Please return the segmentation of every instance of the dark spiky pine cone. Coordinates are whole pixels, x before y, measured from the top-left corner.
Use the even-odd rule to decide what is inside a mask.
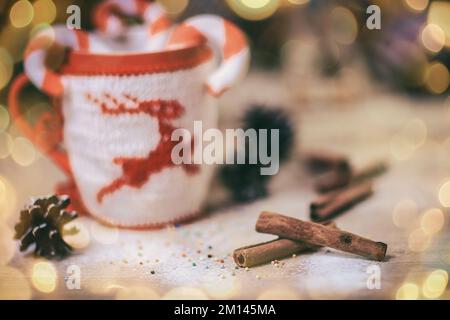
[[[15,227],[15,238],[21,240],[20,251],[26,251],[31,245],[35,244],[35,255],[44,257],[49,259],[56,258],[61,258],[71,253],[72,247],[65,242],[62,237],[63,228],[65,224],[77,218],[77,212],[69,212],[65,210],[70,205],[70,199],[66,196],[61,196],[54,195],[35,200],[33,204],[26,207],[20,214],[20,220]]]
[[[222,166],[219,176],[224,186],[230,190],[234,201],[239,202],[250,202],[268,195],[268,184],[272,176],[261,175],[260,170],[262,166],[258,154],[258,164],[249,164],[249,144],[246,138],[245,153],[246,159],[245,164],[229,164]],[[275,129],[279,129],[279,158],[280,164],[287,160],[292,150],[294,143],[294,128],[288,114],[281,108],[268,108],[264,106],[256,105],[250,108],[243,117],[243,130],[254,129],[256,130],[265,129],[269,131],[266,143],[267,150],[271,150],[270,130]],[[256,142],[259,149],[259,141]]]

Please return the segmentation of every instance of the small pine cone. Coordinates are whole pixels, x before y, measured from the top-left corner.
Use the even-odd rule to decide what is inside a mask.
[[[35,244],[35,255],[44,257],[49,259],[56,258],[61,258],[71,253],[72,247],[65,242],[62,237],[63,228],[65,224],[77,218],[77,212],[69,212],[65,210],[69,205],[70,201],[69,197],[53,195],[48,197],[36,199],[33,204],[26,207],[20,214],[20,220],[15,227],[15,238],[20,240],[20,251],[25,251],[33,244]]]

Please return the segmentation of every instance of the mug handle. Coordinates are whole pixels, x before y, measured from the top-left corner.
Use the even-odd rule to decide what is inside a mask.
[[[220,96],[243,78],[248,71],[250,58],[250,52],[247,39],[243,32],[233,23],[219,16],[206,14],[191,17],[176,27],[170,35],[167,45],[167,49],[176,49],[197,44],[205,40],[214,47],[218,49],[221,54],[222,61],[217,70],[210,76],[205,85],[209,94],[216,97]]]
[[[30,81],[25,74],[20,74],[13,82],[10,89],[8,97],[8,102],[12,119],[17,126],[23,133],[28,138],[53,160],[66,174],[70,179],[73,175],[71,170],[68,156],[65,150],[61,147],[62,137],[62,120],[61,111],[58,107],[58,117],[52,116],[52,114],[48,112],[43,113],[38,119],[34,127],[29,124],[25,119],[20,108],[19,98],[22,90]],[[59,127],[55,128],[51,127],[59,117]],[[40,134],[44,134],[44,137],[39,138]]]
[[[27,76],[32,83],[40,90],[53,97],[58,97],[62,95],[64,91],[64,84],[60,74],[50,69],[46,66],[45,59],[47,55],[47,51],[53,44],[57,44],[63,47],[75,50],[88,52],[93,43],[93,41],[89,34],[81,30],[75,29],[69,29],[63,25],[57,25],[52,27],[46,28],[40,31],[29,41],[24,54],[24,69]]]

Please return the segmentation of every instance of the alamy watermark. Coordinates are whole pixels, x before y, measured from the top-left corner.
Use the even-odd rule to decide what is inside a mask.
[[[217,164],[261,164],[260,175],[274,175],[278,173],[279,169],[279,129],[261,129],[257,130],[253,129],[226,129],[224,134],[218,128],[210,128],[203,131],[203,125],[202,121],[194,121],[194,126],[193,133],[186,129],[180,128],[174,130],[171,136],[171,141],[178,142],[172,150],[171,157],[173,163],[177,165],[186,164],[206,164],[210,165]]]

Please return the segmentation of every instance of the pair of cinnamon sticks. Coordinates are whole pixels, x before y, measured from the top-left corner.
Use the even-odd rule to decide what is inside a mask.
[[[314,151],[306,154],[305,161],[307,166],[314,172],[321,172],[315,182],[315,188],[321,195],[317,199],[313,200],[310,206],[310,214],[311,220],[316,222],[325,221],[331,219],[372,195],[373,191],[372,184],[370,180],[386,171],[387,167],[384,162],[376,162],[359,169],[354,170],[345,156],[327,151]]]
[[[304,161],[308,169],[314,173],[318,173],[319,175],[315,181],[315,189],[320,193],[325,193],[342,188],[354,185],[366,181],[379,175],[386,171],[387,165],[383,162],[376,162],[355,170],[346,156],[333,152],[321,150],[314,151],[310,151],[306,153]]]
[[[384,260],[387,248],[386,244],[380,242],[376,242],[345,231],[339,230],[333,222],[322,224],[304,221],[272,212],[262,212],[257,220],[256,227],[257,232],[272,234],[280,237],[279,239],[251,246],[240,248],[235,250],[233,256],[237,265],[243,267],[250,267],[290,256],[294,254],[306,251],[315,250],[321,247],[330,247],[338,250],[355,254],[374,260],[380,261]]]

